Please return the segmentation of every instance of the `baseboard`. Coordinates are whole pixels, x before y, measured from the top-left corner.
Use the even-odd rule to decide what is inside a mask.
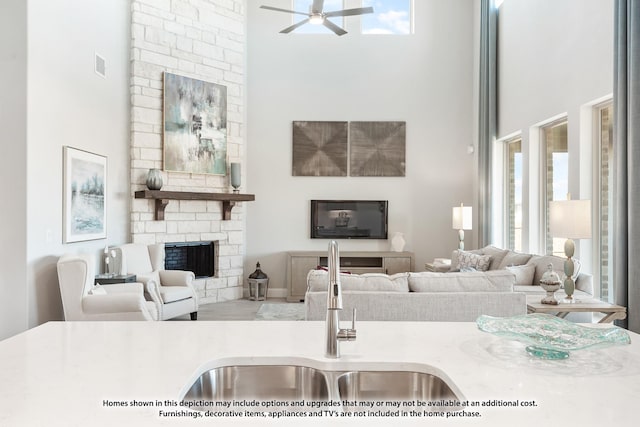
[[[268,298],[269,297],[278,298],[286,298],[287,294],[287,289],[285,288],[275,288],[273,289],[269,289],[267,293]]]
[[[270,288],[267,292],[267,298],[286,298],[287,294],[287,289],[285,288]],[[243,298],[248,298],[249,296],[249,289],[244,287],[243,292]]]

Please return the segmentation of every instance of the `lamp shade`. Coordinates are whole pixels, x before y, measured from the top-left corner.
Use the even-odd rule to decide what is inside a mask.
[[[591,200],[565,200],[561,201],[550,201],[549,225],[552,236],[573,239],[586,239],[591,238]]]
[[[472,207],[461,204],[459,207],[454,207],[452,213],[452,228],[458,230],[472,230]]]

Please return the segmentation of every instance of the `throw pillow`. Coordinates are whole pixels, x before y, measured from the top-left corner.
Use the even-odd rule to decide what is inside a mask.
[[[458,264],[457,268],[462,271],[463,269],[466,270],[472,268],[478,271],[487,271],[490,266],[492,257],[489,255],[480,255],[465,251],[459,251],[458,256]]]
[[[107,293],[105,289],[99,284],[96,284],[90,289],[88,293],[91,295],[106,295]]]
[[[510,266],[505,268],[515,274],[515,285],[533,285],[533,281],[536,269],[534,264],[526,264],[528,265]]]

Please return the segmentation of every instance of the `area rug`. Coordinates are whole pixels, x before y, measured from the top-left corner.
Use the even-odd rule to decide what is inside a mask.
[[[270,320],[295,321],[304,320],[305,316],[304,309],[304,305],[299,303],[281,303],[277,304],[269,303],[263,303],[256,314],[255,320]]]

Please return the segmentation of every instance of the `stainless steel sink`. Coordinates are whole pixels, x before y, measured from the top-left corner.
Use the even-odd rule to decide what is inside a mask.
[[[420,401],[461,400],[443,378],[436,375],[421,372],[397,370],[390,366],[390,370],[325,370],[299,365],[242,365],[238,364],[210,369],[201,374],[188,388],[182,399],[193,410],[209,410],[211,406],[200,401],[212,402],[252,400],[263,401],[331,401],[341,402],[345,400],[354,401],[396,401],[407,400]],[[277,410],[277,407],[261,407],[261,411]],[[457,410],[462,408],[456,406],[439,409],[444,410]],[[345,406],[344,410],[354,409]]]
[[[337,382],[339,393],[341,399],[362,401],[369,400],[389,401],[408,400],[430,401],[443,399],[450,400],[458,400],[457,396],[442,378],[431,374],[409,371],[355,371],[344,373],[338,377]]]
[[[281,366],[261,365],[239,365],[237,366],[224,366],[206,371],[196,380],[186,393],[183,400],[188,401],[204,400],[209,401],[225,401],[249,399],[262,400],[281,400],[285,401],[304,400],[326,401],[330,395],[326,377],[322,371],[310,367],[285,365]],[[204,409],[194,405],[192,409]]]

